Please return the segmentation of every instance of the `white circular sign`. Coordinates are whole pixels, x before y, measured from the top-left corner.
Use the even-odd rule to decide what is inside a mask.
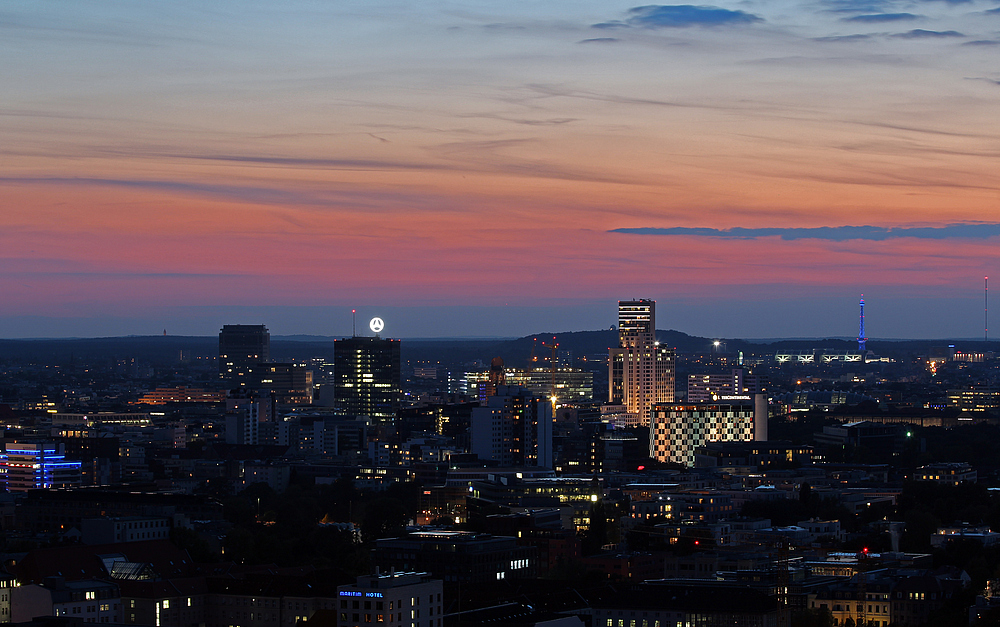
[[[378,317],[374,317],[376,318],[372,318],[369,324],[370,328],[373,332],[378,333],[382,331],[384,327],[384,323],[382,319]]]

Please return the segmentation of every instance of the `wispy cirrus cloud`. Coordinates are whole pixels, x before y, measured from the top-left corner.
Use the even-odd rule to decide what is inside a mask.
[[[871,40],[872,39],[871,35],[863,34],[853,34],[851,35],[831,36],[819,37],[813,38],[813,41],[824,42],[851,42]]]
[[[930,39],[953,38],[964,38],[964,34],[954,30],[942,31],[937,31],[921,29],[914,29],[907,32],[892,35],[890,37],[908,39]]]
[[[246,185],[170,180],[149,180],[82,177],[0,177],[0,185],[34,185],[78,187],[91,186],[153,191],[265,205],[313,207],[351,207],[371,210],[381,208],[395,201],[415,206],[419,199],[414,196],[389,192],[377,192],[338,190],[313,190],[287,189],[260,184]]]
[[[1000,80],[995,79],[986,77],[966,77],[970,80],[973,80],[986,82],[993,85],[1000,85]]]
[[[604,29],[625,28],[645,28],[649,29],[672,28],[682,28],[696,26],[716,26],[750,24],[763,21],[762,17],[739,10],[731,10],[713,6],[679,5],[648,5],[628,9],[628,15],[626,19],[593,24],[594,28]]]
[[[886,12],[890,7],[888,0],[821,0],[822,5],[828,7],[826,11],[834,13],[864,13],[873,14]]]
[[[640,235],[709,237],[724,239],[755,239],[767,237],[779,237],[784,240],[813,239],[832,241],[864,240],[875,241],[903,238],[931,239],[935,240],[956,238],[973,239],[987,239],[1000,236],[1000,223],[961,223],[934,227],[880,227],[867,225],[802,228],[750,228],[736,227],[725,229],[680,227],[666,228],[645,227],[612,229],[608,232]]]
[[[905,12],[903,13],[882,13],[858,15],[857,16],[842,18],[841,21],[853,23],[882,23],[904,21],[922,19],[923,16]]]

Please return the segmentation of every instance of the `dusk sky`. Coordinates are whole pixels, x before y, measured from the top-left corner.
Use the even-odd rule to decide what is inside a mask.
[[[469,1],[465,2],[8,0],[0,12],[0,337],[215,334],[226,323],[267,324],[273,334],[350,334],[352,307],[363,321],[380,314],[390,336],[500,336],[605,328],[615,323],[617,299],[656,298],[658,327],[711,337],[850,336],[857,333],[858,298],[865,293],[869,337],[983,337],[983,276],[1000,274],[1000,12],[998,1],[815,0],[722,1],[708,5],[641,5],[613,0]]]

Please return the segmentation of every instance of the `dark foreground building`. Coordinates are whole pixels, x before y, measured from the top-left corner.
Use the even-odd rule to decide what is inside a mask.
[[[259,383],[260,374],[258,370],[261,363],[269,362],[270,356],[270,335],[265,325],[224,325],[219,335],[219,377],[231,387],[256,387]]]
[[[380,572],[399,571],[424,571],[448,583],[452,582],[488,584],[511,579],[536,578],[538,570],[538,549],[532,546],[518,546],[515,538],[494,536],[460,531],[428,531],[411,533],[401,537],[377,540],[374,555],[374,562]]]

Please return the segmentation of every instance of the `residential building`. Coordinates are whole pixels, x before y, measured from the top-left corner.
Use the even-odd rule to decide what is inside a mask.
[[[18,583],[16,577],[5,572],[0,572],[0,623],[10,623],[12,619],[11,594],[13,588],[17,587]]]
[[[113,583],[95,580],[67,581],[62,577],[55,576],[46,578],[40,585],[34,583],[17,586],[11,589],[11,612],[10,621],[16,623],[28,621],[38,616],[54,616],[75,618],[87,623],[120,623],[122,614],[121,607],[121,599],[118,586]]]

